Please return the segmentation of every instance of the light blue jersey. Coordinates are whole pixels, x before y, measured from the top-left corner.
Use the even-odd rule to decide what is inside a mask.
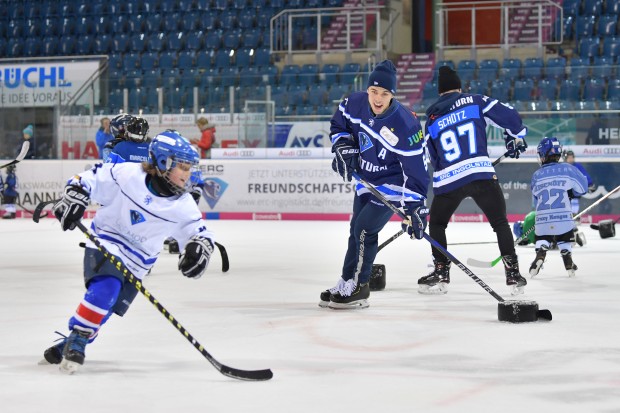
[[[586,193],[588,186],[586,177],[575,167],[566,163],[550,163],[544,165],[532,175],[531,187],[536,213],[535,232],[537,236],[548,235],[559,235],[572,231],[575,227],[568,190],[572,192],[573,196],[580,196]]]

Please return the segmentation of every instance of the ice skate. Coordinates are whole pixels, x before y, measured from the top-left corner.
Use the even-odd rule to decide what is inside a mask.
[[[575,236],[575,240],[576,244],[582,247],[587,244],[587,241],[585,236],[584,233],[576,229],[574,230]]]
[[[548,247],[543,245],[535,252],[537,252],[536,256],[529,269],[529,273],[532,279],[539,273],[543,266],[543,264],[546,258],[546,254],[548,250]]]
[[[507,255],[502,257],[505,269],[506,281],[507,286],[511,287],[511,295],[518,295],[524,293],[524,286],[527,285],[527,280],[520,275],[519,269],[518,260],[516,255]]]
[[[330,301],[330,296],[338,291],[339,289],[344,287],[345,283],[345,281],[340,277],[336,286],[321,292],[320,297],[319,307],[323,308],[327,308]]]
[[[62,334],[63,333],[55,332],[63,337],[59,338],[57,344],[50,347],[44,351],[44,358],[37,364],[41,365],[60,364],[63,358],[62,353],[68,337]]]
[[[429,274],[423,277],[418,280],[418,291],[420,294],[431,295],[440,295],[448,293],[448,285],[450,282],[450,276],[449,274],[451,263],[435,261],[434,270]]]
[[[368,300],[370,293],[369,283],[359,284],[353,279],[352,279],[345,282],[342,288],[338,289],[338,291],[331,294],[328,307],[332,309],[348,309],[367,308],[369,305]]]
[[[73,330],[67,339],[62,353],[63,359],[60,363],[60,371],[69,374],[74,374],[78,369],[80,365],[83,365],[85,357],[85,348],[88,343],[90,336],[95,333],[93,330],[85,327],[75,326]]]
[[[566,250],[562,249],[561,253],[565,268],[567,272],[569,277],[573,277],[575,276],[575,272],[578,268],[574,263],[572,259],[572,255],[571,251]]]

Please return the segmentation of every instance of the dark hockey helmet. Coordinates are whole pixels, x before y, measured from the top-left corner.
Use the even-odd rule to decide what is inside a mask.
[[[154,137],[149,146],[149,162],[156,167],[158,175],[163,178],[172,192],[179,195],[190,191],[193,185],[192,179],[188,179],[182,187],[176,184],[170,180],[170,171],[180,164],[187,164],[190,169],[190,173],[194,173],[198,169],[199,163],[199,155],[191,146],[188,140],[182,136],[177,131],[167,130]]]
[[[575,157],[574,151],[570,150],[566,150],[562,152],[562,156],[564,161],[566,161],[569,156]]]
[[[134,117],[126,126],[126,138],[131,141],[136,142],[143,142],[147,140],[147,136],[149,129],[149,125],[147,121],[143,118],[139,117]]]
[[[541,141],[537,147],[538,160],[541,165],[552,162],[558,162],[561,156],[562,152],[562,147],[560,143],[556,137],[544,137]]]
[[[114,117],[110,122],[110,130],[114,138],[118,138],[125,139],[126,137],[126,129],[128,124],[136,118],[134,116],[124,113],[123,113]]]

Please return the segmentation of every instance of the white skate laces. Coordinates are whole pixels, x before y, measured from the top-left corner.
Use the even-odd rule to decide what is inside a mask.
[[[350,279],[346,281],[342,280],[342,277],[339,281],[338,286],[337,293],[344,297],[352,296],[351,295],[357,286],[357,282],[353,279]],[[333,295],[336,292],[332,292]]]

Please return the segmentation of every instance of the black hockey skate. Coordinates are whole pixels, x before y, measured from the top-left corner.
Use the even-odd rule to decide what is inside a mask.
[[[363,284],[355,283],[354,280],[348,280],[345,284],[343,288],[339,289],[338,292],[331,294],[328,307],[332,309],[346,309],[367,308],[369,305],[368,300],[370,293],[369,282]]]
[[[320,293],[320,298],[319,307],[323,308],[327,308],[329,304],[331,295],[334,294],[339,291],[339,289],[343,288],[346,282],[340,277],[336,286],[326,290]]]
[[[450,277],[449,273],[451,264],[450,262],[445,262],[435,261],[434,264],[435,268],[431,273],[423,277],[418,280],[418,291],[420,294],[431,295],[447,294],[448,290],[447,286],[450,282]]]
[[[506,281],[506,285],[511,286],[511,294],[514,295],[523,294],[524,290],[524,286],[527,285],[527,280],[523,277],[521,275],[519,271],[519,267],[517,255],[507,255],[502,257],[505,269]]]
[[[39,362],[38,365],[56,364],[60,364],[63,358],[62,353],[66,342],[68,337],[61,333],[57,331],[55,332],[62,337],[57,340],[58,342],[44,351],[44,359]]]
[[[536,256],[529,269],[529,273],[532,278],[536,276],[540,271],[546,258],[546,255],[548,250],[548,246],[544,245],[537,249],[536,250]]]
[[[63,359],[60,364],[60,370],[66,373],[71,374],[75,373],[78,369],[79,365],[83,365],[85,358],[85,348],[88,343],[90,336],[95,333],[93,330],[85,327],[75,326],[73,330],[67,339],[62,353]]]
[[[572,252],[565,249],[563,249],[562,251],[561,249],[561,254],[564,264],[564,265],[569,277],[573,277],[575,276],[575,272],[578,268],[574,263],[572,259]]]

